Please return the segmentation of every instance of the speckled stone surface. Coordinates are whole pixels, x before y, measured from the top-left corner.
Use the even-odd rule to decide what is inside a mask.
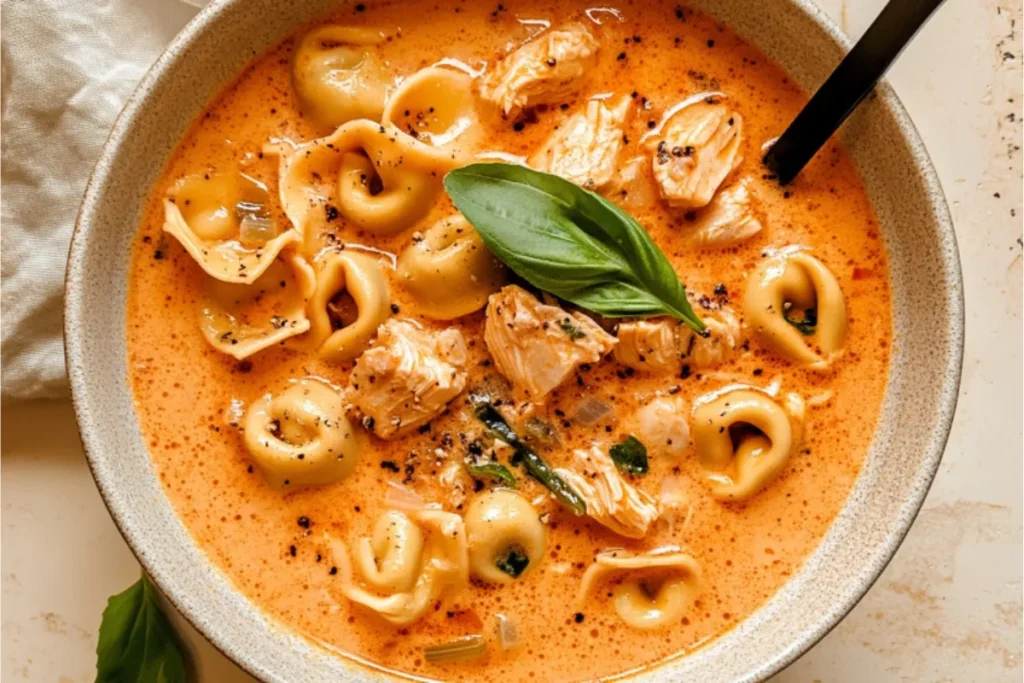
[[[939,237],[942,209],[922,200],[938,182],[910,160],[913,146],[898,134],[898,119],[885,110],[885,92],[852,121],[846,136],[866,172],[867,164],[882,171],[866,175],[885,226],[897,288],[897,358],[884,414],[890,438],[878,440],[868,467],[842,519],[802,575],[755,618],[707,650],[671,669],[680,678],[698,668],[710,680],[743,679],[770,672],[816,638],[859,592],[859,588],[879,570],[899,534],[892,520],[910,520],[944,435],[939,408],[956,390],[941,371],[954,361],[960,330],[948,322],[957,315],[958,284],[943,271],[956,255],[947,229],[945,245]],[[90,338],[78,337],[83,349],[89,349],[90,364],[71,367],[79,398],[88,394],[87,419],[95,427],[93,460],[120,523],[173,598],[200,623],[223,646],[245,659],[254,672],[287,671],[287,677],[265,676],[272,680],[329,680],[326,670],[317,669],[317,656],[282,632],[252,637],[252,619],[243,601],[229,593],[219,575],[206,572],[186,537],[183,551],[172,546],[183,539],[181,527],[170,513],[140,451],[130,406],[124,393],[123,345],[104,331],[123,327],[123,310],[108,303],[118,299],[118,273],[123,277],[124,262],[110,272],[111,253],[126,255],[127,240],[135,221],[122,210],[137,201],[157,172],[167,151],[190,118],[177,115],[136,137],[133,147],[122,147],[121,159],[133,159],[129,173],[117,158],[110,167],[125,179],[114,188],[118,201],[94,218],[97,232],[72,270],[80,308],[68,317]],[[826,32],[792,28],[800,13],[762,7],[732,23],[789,67],[794,76],[809,86],[821,79],[838,53]],[[168,74],[188,81],[189,95],[178,99],[179,106],[198,108],[212,90],[196,89],[204,80],[170,68]],[[218,80],[223,74],[211,70],[221,56],[193,49],[186,60],[193,65],[209,59],[202,73]],[[239,40],[266,41],[257,31],[246,30]],[[759,41],[758,36],[802,36],[799,40]],[[248,18],[258,20],[259,1],[245,6]],[[83,301],[90,293],[105,303],[107,308]],[[222,34],[218,51],[234,41]],[[150,101],[172,94],[156,90]],[[715,10],[727,20],[722,3]],[[269,669],[286,663],[288,669]]]

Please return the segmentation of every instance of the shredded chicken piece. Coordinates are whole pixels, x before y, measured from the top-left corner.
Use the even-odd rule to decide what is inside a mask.
[[[484,338],[497,370],[533,401],[540,401],[573,373],[581,363],[596,363],[615,346],[616,340],[588,317],[580,313],[570,313],[559,307],[543,304],[537,298],[518,286],[510,285],[490,297],[487,309]]]
[[[498,61],[493,70],[484,77],[480,93],[482,98],[497,105],[507,116],[521,109],[543,103],[556,103],[575,94],[579,89],[595,59],[599,43],[586,26],[579,23],[571,23],[559,29],[546,31]]]
[[[391,319],[379,328],[374,345],[359,357],[350,375],[352,404],[363,414],[362,423],[368,430],[386,440],[425,424],[444,410],[447,404],[464,389],[467,379],[465,370],[466,350],[464,339],[458,330],[451,328],[436,333],[427,331],[413,321]]]
[[[617,337],[619,341],[613,352],[615,360],[633,369],[642,371],[673,373],[680,371],[682,363],[678,340],[679,323],[673,319],[666,319],[633,321],[620,323],[617,329]]]
[[[686,325],[679,326],[680,338],[679,342],[684,361],[702,368],[714,367],[723,363],[729,358],[740,343],[741,335],[740,324],[734,313],[728,307],[711,312],[702,312],[701,317],[706,326],[704,335],[695,332]]]
[[[615,178],[617,158],[623,146],[623,127],[629,111],[631,99],[624,96],[613,107],[600,100],[589,100],[585,111],[573,115],[556,130],[541,149],[531,157],[529,164],[535,168],[557,175],[587,189],[601,190]]]
[[[583,473],[567,468],[555,469],[561,478],[584,499],[587,509],[587,515],[618,534],[630,538],[642,538],[659,515],[655,500],[648,494],[634,487],[623,479],[609,456],[595,446],[588,451],[578,450],[573,453]]]
[[[690,240],[698,245],[707,246],[721,246],[733,244],[748,239],[762,230],[762,223],[754,213],[752,195],[746,180],[742,180],[717,193],[708,206],[696,214],[690,230]]]
[[[741,162],[742,117],[722,103],[706,98],[681,107],[666,120],[657,134],[648,139],[647,146],[652,153],[652,169],[662,197],[672,207],[688,210],[702,209],[711,202],[720,185]]]
[[[472,488],[472,482],[461,462],[453,461],[444,467],[438,477],[438,481],[447,492],[451,506],[456,509],[460,509],[465,502],[468,490]]]

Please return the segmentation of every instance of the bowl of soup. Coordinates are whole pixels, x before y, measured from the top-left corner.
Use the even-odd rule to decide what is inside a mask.
[[[962,288],[952,223],[928,156],[894,93],[883,83],[792,184],[782,187],[759,160],[849,46],[837,28],[807,1],[618,3],[371,0],[366,2],[229,0],[202,11],[147,74],[114,128],[86,193],[69,257],[65,330],[68,366],[82,437],[97,484],[117,524],[146,570],[188,620],[245,670],[266,681],[457,680],[762,680],[794,660],[840,620],[877,578],[913,521],[938,465],[955,407],[963,336]]]

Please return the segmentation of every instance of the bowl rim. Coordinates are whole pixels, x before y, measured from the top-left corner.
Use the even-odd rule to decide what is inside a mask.
[[[892,520],[885,543],[874,550],[881,559],[860,583],[849,590],[814,622],[806,625],[799,639],[780,645],[772,659],[750,669],[743,680],[762,681],[780,672],[809,651],[829,633],[851,612],[875,583],[891,561],[915,521],[933,483],[947,445],[958,402],[962,372],[965,330],[965,303],[959,249],[949,207],[933,163],[910,116],[887,79],[881,79],[872,91],[894,120],[902,137],[908,142],[925,188],[929,191],[931,208],[939,234],[947,239],[952,248],[943,252],[942,272],[957,286],[951,293],[948,309],[950,346],[944,385],[936,407],[938,430],[919,472],[921,486],[908,495]],[[63,334],[64,357],[77,426],[88,465],[104,504],[123,538],[146,573],[179,614],[218,651],[257,680],[271,680],[267,672],[245,658],[223,631],[203,627],[201,619],[187,608],[183,599],[167,588],[167,578],[126,531],[127,505],[117,499],[113,487],[98,474],[94,456],[98,440],[82,418],[85,376],[73,362],[80,357],[81,340],[76,333],[78,290],[67,287],[82,278],[75,266],[86,246],[86,217],[95,212],[103,194],[107,178],[113,171],[112,161],[124,137],[128,135],[153,86],[222,10],[245,0],[212,0],[174,37],[138,83],[115,120],[89,177],[72,233],[64,279]],[[854,43],[813,0],[780,0],[795,7],[846,53]],[[640,671],[616,675],[629,678]],[[651,672],[667,664],[659,662]]]

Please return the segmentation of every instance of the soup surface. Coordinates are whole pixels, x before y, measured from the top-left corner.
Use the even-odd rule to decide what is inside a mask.
[[[244,594],[277,620],[332,650],[402,674],[457,680],[586,680],[634,671],[692,651],[737,625],[777,591],[819,543],[854,483],[871,440],[887,374],[891,333],[887,262],[875,218],[849,155],[832,142],[790,187],[780,188],[759,164],[762,147],[794,116],[806,97],[777,66],[711,18],[667,2],[587,4],[533,0],[442,3],[398,0],[345,5],[256,58],[195,122],[155,188],[134,249],[127,332],[134,397],[156,469],[174,506],[198,543]],[[677,316],[656,316],[645,322],[594,314],[533,288],[529,274],[501,267],[458,214],[439,181],[450,169],[480,160],[525,163],[601,193],[633,215],[675,269],[708,332],[698,334]],[[496,414],[521,439],[494,431]]]

